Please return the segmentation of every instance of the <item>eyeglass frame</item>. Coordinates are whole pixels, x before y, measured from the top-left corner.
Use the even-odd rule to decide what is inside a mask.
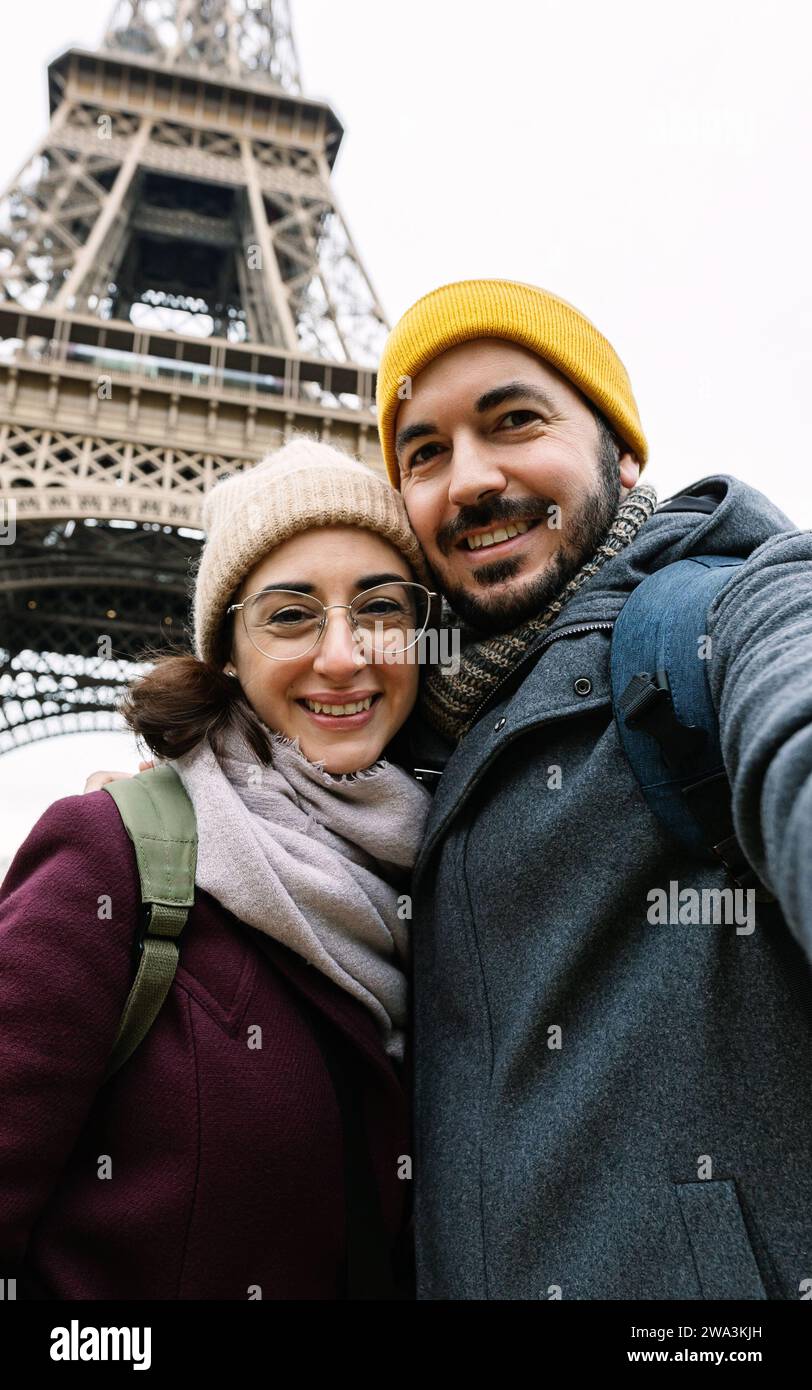
[[[428,597],[426,620],[420,632],[407,646],[398,651],[397,655],[401,655],[414,647],[427,630],[432,601],[440,597],[439,593],[428,589],[418,581],[404,580],[400,581],[388,580],[383,584],[374,586],[360,592],[350,604],[337,604],[325,605],[311,594],[307,594],[296,590],[280,590],[276,591],[264,589],[249,595],[239,603],[229,605],[226,611],[226,616],[238,611],[243,611],[243,623],[250,642],[259,653],[271,660],[280,661],[298,660],[307,655],[317,647],[323,636],[327,625],[327,614],[331,609],[342,608],[351,613],[353,605],[366,594],[371,594],[383,588],[400,583],[420,588]],[[304,651],[293,656],[280,657],[274,656],[257,646],[248,632],[243,609],[250,601],[269,592],[292,594],[319,603],[323,611],[317,635],[311,646]],[[359,630],[357,622],[354,627],[352,620],[348,619],[352,634]]]

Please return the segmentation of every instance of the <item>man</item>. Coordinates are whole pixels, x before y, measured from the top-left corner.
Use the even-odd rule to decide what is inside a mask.
[[[576,309],[541,289],[505,281],[468,281],[442,287],[414,304],[390,334],[379,370],[378,403],[383,457],[450,608],[464,624],[468,642],[457,674],[430,671],[422,700],[427,733],[417,760],[442,771],[414,884],[415,1161],[418,1297],[425,1299],[801,1299],[812,1293],[812,979],[812,533],[799,531],[760,493],[728,475],[706,477],[662,510],[638,479],[648,451],[628,377],[612,346]],[[613,626],[627,597],[647,574],[696,553],[746,558],[708,611],[708,668],[738,840],[770,901],[729,922],[652,915],[652,897],[729,887],[732,879],[719,859],[685,849],[650,809],[623,752],[611,704],[609,660]]]
[[[648,451],[627,373],[613,348],[581,313],[546,291],[507,281],[468,281],[443,287],[414,304],[388,337],[377,384],[383,455],[453,617],[464,622],[467,643],[458,669],[426,673],[416,763],[437,771],[434,803],[415,877],[413,911],[416,1231],[420,1299],[798,1299],[812,1296],[812,1119],[809,1081],[812,1021],[812,533],[799,531],[760,493],[726,474],[705,478],[657,511],[654,491],[638,482]],[[722,922],[652,912],[652,897],[726,892],[731,875],[713,855],[688,852],[650,809],[622,749],[610,701],[609,658],[614,625],[627,597],[648,574],[691,554],[747,557],[708,612],[708,667],[739,842],[759,880],[776,898]]]

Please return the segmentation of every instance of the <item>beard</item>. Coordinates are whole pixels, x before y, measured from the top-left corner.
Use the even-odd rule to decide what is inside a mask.
[[[487,589],[511,580],[520,570],[521,558],[510,556],[480,567],[473,575],[474,582],[483,590],[482,596],[447,580],[433,570],[436,586],[442,590],[453,612],[467,626],[485,637],[507,632],[541,613],[594,554],[612,525],[621,497],[618,452],[608,440],[600,453],[595,487],[570,515],[562,531],[560,544],[538,575],[502,594],[488,596]],[[474,527],[497,526],[538,516],[556,505],[538,497],[522,499],[505,499],[463,508],[454,522],[454,534]]]

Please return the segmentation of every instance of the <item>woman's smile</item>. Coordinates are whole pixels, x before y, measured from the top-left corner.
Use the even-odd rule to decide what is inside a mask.
[[[318,727],[337,732],[363,727],[374,718],[384,693],[362,690],[343,692],[319,692],[313,695],[297,698],[296,702]]]

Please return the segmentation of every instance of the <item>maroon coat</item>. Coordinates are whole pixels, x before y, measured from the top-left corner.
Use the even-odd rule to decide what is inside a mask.
[[[180,964],[170,993],[144,1042],[107,1084],[102,1079],[133,976],[133,948],[140,897],[134,851],[112,797],[102,791],[59,799],[41,817],[11,863],[0,891],[0,1273],[16,1273],[29,1296],[65,1299],[334,1299],[342,1295],[341,1269],[346,1247],[342,1123],[333,1082],[316,1038],[319,1018],[346,1041],[357,1065],[368,1149],[389,1238],[400,1246],[409,1206],[409,1182],[398,1177],[398,1157],[409,1152],[406,1097],[369,1011],[297,955],[241,922],[200,889],[181,939]],[[248,1048],[249,1027],[262,1026],[262,1049]]]

